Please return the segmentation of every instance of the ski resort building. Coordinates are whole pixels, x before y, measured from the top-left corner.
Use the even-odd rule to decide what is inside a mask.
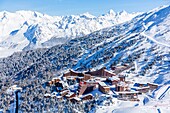
[[[121,83],[120,81],[117,85],[116,83],[116,91],[119,92],[124,91],[128,91],[129,89],[128,84],[126,84],[126,83],[121,81]]]
[[[69,99],[75,97],[76,95],[76,94],[72,92],[67,92],[69,93],[64,96]]]
[[[132,91],[134,92],[130,91],[125,91],[121,92],[117,92],[118,98],[119,100],[130,101],[139,101],[138,96],[139,92],[137,91]]]
[[[87,95],[83,95],[81,98],[83,101],[88,100],[92,100],[94,98],[92,94],[85,94]]]
[[[106,81],[107,82],[111,84],[111,85],[115,85],[118,84],[118,83],[120,80],[121,79],[116,76],[112,76],[112,77],[107,78]]]
[[[104,82],[100,82],[98,83],[99,87],[99,90],[103,93],[109,93],[110,89],[110,87],[108,87]]]
[[[56,90],[63,99],[69,99],[71,102],[76,103],[83,102],[81,101],[91,100],[94,98],[94,94],[92,93],[96,88],[101,92],[105,94],[108,94],[112,89],[112,91],[115,95],[114,96],[118,98],[116,99],[127,101],[139,101],[138,96],[139,94],[146,93],[155,89],[159,87],[158,86],[157,84],[149,83],[135,83],[135,84],[131,81],[126,81],[126,77],[128,77],[123,74],[118,72],[121,72],[131,67],[132,66],[127,65],[123,65],[123,66],[114,67],[113,69],[113,66],[111,71],[110,71],[105,68],[101,68],[101,69],[95,71],[91,71],[84,73],[78,72],[71,70],[63,75],[63,77],[64,81],[60,81],[62,80],[58,78],[53,78],[52,80],[48,82],[49,86],[54,87],[56,87]],[[71,89],[69,88],[71,85]],[[48,95],[45,96],[48,97]],[[114,74],[117,73],[119,74]]]
[[[105,67],[100,69],[99,70],[87,72],[87,73],[92,75],[93,76],[102,77],[106,77],[106,78],[114,76],[116,76],[116,74],[111,71],[108,71]]]
[[[78,91],[79,95],[81,95],[89,93],[95,89],[96,88],[96,84],[98,83],[94,82],[80,82]]]
[[[119,66],[115,66],[117,67],[113,66],[111,67],[112,71],[116,74],[117,74],[124,71],[125,70],[126,70],[132,67],[132,65],[123,64],[125,65],[121,66],[123,65]]]
[[[150,88],[150,90],[153,90],[158,88],[158,84],[151,83],[147,83],[147,84]]]

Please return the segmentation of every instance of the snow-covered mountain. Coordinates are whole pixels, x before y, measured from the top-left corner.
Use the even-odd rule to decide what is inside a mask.
[[[6,12],[7,11],[1,12],[0,13],[0,53],[1,53],[0,57],[8,56],[14,52],[24,50],[32,49],[36,48],[49,47],[53,46],[57,44],[63,43],[72,38],[83,36],[95,31],[121,23],[131,20],[134,17],[140,13],[134,13],[130,14],[124,11],[117,13],[116,13],[112,10],[111,9],[108,13],[100,16],[96,17],[88,13],[80,14],[81,15],[59,16],[51,16],[37,12],[27,11],[18,11],[14,13]]]
[[[31,65],[32,69],[36,65],[39,67],[44,66],[48,67],[50,71],[57,70],[61,70],[69,68],[76,70],[88,70],[89,68],[98,69],[104,66],[109,69],[111,65],[116,65],[124,63],[134,63],[136,69],[135,73],[137,73],[140,75],[148,75],[150,79],[147,80],[160,84],[166,84],[170,82],[168,78],[169,78],[170,52],[170,43],[169,39],[170,33],[170,6],[164,6],[139,15],[130,21],[94,32],[90,34],[70,40],[63,44],[55,46],[51,48],[45,49],[40,49],[28,51],[17,53],[9,57],[4,59],[0,62],[0,66],[1,74],[5,74],[9,71],[13,75],[19,75],[28,71],[30,71],[23,67],[28,67]],[[19,69],[22,73],[18,74]],[[37,65],[40,63],[41,65]],[[11,65],[12,67],[8,66]]]
[[[9,57],[0,60],[0,76],[2,77],[2,81],[5,81],[8,85],[14,82],[22,86],[23,82],[27,81],[28,86],[35,82],[30,82],[36,79],[43,81],[43,79],[49,80],[52,75],[56,76],[59,75],[68,69],[72,69],[78,71],[88,71],[89,69],[94,70],[99,69],[105,67],[109,70],[113,66],[121,65],[126,64],[134,64],[134,66],[121,74],[126,74],[129,81],[138,82],[142,83],[149,82],[159,84],[159,88],[151,92],[147,93],[140,96],[140,102],[121,102],[116,106],[103,106],[99,108],[97,112],[101,113],[101,111],[105,112],[122,113],[126,110],[126,113],[135,113],[139,111],[143,113],[147,112],[148,113],[158,112],[169,113],[170,109],[169,103],[170,101],[170,57],[170,42],[169,38],[170,34],[170,6],[163,6],[137,16],[130,21],[117,25],[112,26],[98,31],[96,31],[87,35],[69,40],[66,43],[49,48],[43,49],[38,49],[16,53]],[[34,92],[38,92],[38,88],[35,88]],[[43,84],[35,84],[40,86]],[[115,14],[110,11],[110,14]]]

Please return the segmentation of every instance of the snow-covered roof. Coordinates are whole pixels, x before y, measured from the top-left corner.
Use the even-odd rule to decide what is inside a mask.
[[[60,79],[59,77],[55,77],[53,78],[52,79],[52,80],[57,79],[61,80]]]
[[[69,97],[75,93],[72,92],[70,92],[66,95],[64,96]]]
[[[107,86],[104,82],[99,82],[100,85],[104,87],[108,87]]]
[[[70,91],[68,90],[63,90],[65,91],[61,91],[60,94],[62,94]]]
[[[115,75],[115,73],[114,73],[112,72],[114,71],[105,69],[104,71]]]
[[[85,77],[79,77],[79,76],[76,78],[83,79]]]
[[[111,76],[113,77],[110,77],[107,79],[112,81],[115,80],[121,80],[116,76]]]
[[[97,81],[97,80],[104,81],[106,80],[106,78],[98,77],[93,78]]]
[[[153,85],[157,85],[159,84],[153,83],[146,83],[149,84]]]
[[[77,97],[74,97],[70,99],[74,99],[78,101],[81,101],[81,99]]]
[[[146,87],[132,87],[132,89],[146,89],[151,87],[148,86],[144,86]]]
[[[82,95],[81,98],[83,98],[87,96],[94,96],[91,94],[85,94],[87,95]]]
[[[75,73],[83,73],[80,71],[75,71],[72,69],[69,70]]]
[[[116,94],[135,94],[140,92],[138,91],[123,91],[119,92],[116,92]]]

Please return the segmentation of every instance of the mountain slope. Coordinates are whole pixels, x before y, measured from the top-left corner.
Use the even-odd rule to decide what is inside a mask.
[[[169,97],[170,71],[170,52],[169,41],[167,37],[169,37],[170,13],[170,6],[164,6],[138,16],[133,19],[129,22],[117,25],[97,31],[87,35],[70,40],[63,44],[60,44],[50,48],[38,49],[15,53],[11,56],[0,60],[0,74],[1,78],[0,81],[1,83],[5,82],[5,86],[2,87],[2,91],[7,87],[17,84],[20,86],[26,86],[30,87],[34,84],[36,84],[35,86],[41,88],[44,83],[52,78],[52,77],[61,75],[65,71],[71,68],[72,69],[78,71],[87,71],[91,69],[95,70],[105,66],[108,70],[112,66],[120,65],[125,64],[134,64],[136,65],[123,73],[130,76],[132,81],[139,82],[151,82],[159,84],[161,88],[154,91],[152,95],[147,95],[148,101],[145,105],[133,107],[133,112],[137,112],[137,110],[145,108],[143,112],[148,111],[154,112],[159,111],[169,111],[169,106],[167,107],[169,100],[168,95]],[[127,108],[122,108],[112,112],[122,112]],[[39,88],[33,89],[35,94],[39,94]],[[34,106],[34,100],[31,105]],[[44,93],[47,89],[43,89]],[[3,97],[3,91],[1,97]],[[169,87],[164,87],[166,85]],[[30,98],[29,96],[26,98]],[[40,100],[43,98],[39,98]],[[158,101],[163,100],[165,101]]]
[[[36,12],[28,11],[18,11],[14,13],[6,12],[0,12],[0,47],[1,57],[7,56],[11,54],[16,51],[27,50],[37,48],[47,47],[51,47],[55,45],[60,44],[65,42],[71,38],[74,38],[79,36],[83,36],[95,31],[121,23],[131,20],[134,17],[140,13],[136,13],[128,14],[127,12],[123,11],[119,13],[115,13],[112,9],[107,14],[97,17],[94,16],[88,13],[80,14],[81,15],[59,16],[50,16]],[[59,39],[63,38],[62,40],[58,40],[59,37]]]
[[[139,75],[147,75],[149,79],[147,80],[160,84],[165,83],[169,83],[169,66],[170,52],[168,43],[169,43],[166,39],[169,32],[164,33],[161,37],[157,37],[157,35],[163,32],[157,32],[153,33],[152,29],[160,29],[163,24],[169,25],[168,21],[170,17],[170,13],[164,13],[169,11],[170,7],[166,6],[143,14],[138,16],[131,21],[124,24],[119,25],[104,29],[85,36],[73,39],[69,41],[65,44],[59,45],[48,49],[32,51],[28,51],[21,53],[17,53],[1,61],[0,66],[2,76],[9,75],[15,77],[25,76],[25,74],[32,73],[36,73],[39,71],[50,70],[50,72],[60,72],[60,70],[71,68],[75,70],[87,70],[90,68],[96,69],[105,66],[109,69],[111,65],[116,65],[124,63],[133,63],[135,62],[138,68],[135,72]],[[156,14],[161,17],[154,21],[150,18]],[[152,22],[156,25],[147,24]],[[150,35],[152,32],[155,36]],[[30,72],[30,68],[31,69],[35,70]],[[167,26],[166,30],[170,29]],[[166,40],[166,43],[163,41]],[[159,21],[161,18],[161,22]]]

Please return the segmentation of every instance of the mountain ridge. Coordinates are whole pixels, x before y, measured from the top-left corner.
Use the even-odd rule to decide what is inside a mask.
[[[0,12],[0,30],[1,34],[0,35],[0,52],[2,53],[0,57],[3,57],[11,55],[14,52],[25,50],[27,50],[37,48],[43,48],[50,47],[62,42],[57,41],[56,43],[52,42],[51,41],[52,45],[50,45],[50,41],[53,37],[58,38],[63,38],[61,37],[68,39],[86,35],[92,32],[99,30],[103,28],[110,27],[113,25],[119,24],[130,20],[134,17],[141,13],[136,13],[128,14],[127,12],[121,13],[115,13],[115,15],[108,13],[97,17],[87,13],[77,15],[61,16],[50,16],[46,14],[42,14],[38,12],[32,11],[16,11],[15,13],[11,13],[6,11],[2,12]],[[3,52],[6,52],[9,51],[9,55],[3,54]],[[44,45],[48,41],[48,45],[44,46]]]

